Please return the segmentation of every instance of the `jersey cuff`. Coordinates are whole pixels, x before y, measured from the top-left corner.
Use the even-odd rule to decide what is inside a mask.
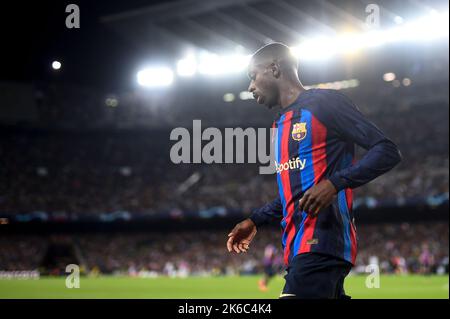
[[[250,214],[249,219],[251,219],[254,224],[258,227],[266,223],[264,216],[260,216],[262,215],[258,212],[258,209],[255,209],[251,215]]]
[[[336,189],[337,192],[341,191],[343,189],[347,188],[346,181],[338,176],[337,173],[329,178],[329,181],[333,184]]]

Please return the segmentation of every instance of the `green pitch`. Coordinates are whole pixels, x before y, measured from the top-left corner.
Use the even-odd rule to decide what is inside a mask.
[[[65,287],[65,278],[41,278],[37,280],[0,280],[0,298],[132,298],[202,298],[277,298],[283,286],[284,281],[283,277],[276,277],[269,285],[269,291],[265,292],[258,291],[257,283],[260,277],[254,276],[250,277],[222,277],[173,279],[167,278],[146,279],[122,277],[100,277],[96,278],[80,277],[80,289],[69,289]],[[346,281],[346,292],[354,298],[440,298],[449,299],[449,276],[391,276],[385,275],[380,277],[380,288],[367,289],[365,285],[366,277],[362,276],[349,276]]]

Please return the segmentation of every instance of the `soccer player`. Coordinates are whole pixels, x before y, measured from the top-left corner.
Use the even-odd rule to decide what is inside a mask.
[[[273,138],[279,195],[273,202],[253,211],[249,218],[237,224],[228,235],[227,247],[229,252],[246,252],[259,227],[273,220],[279,220],[283,230],[282,239],[284,262],[287,267],[286,282],[280,298],[351,298],[344,293],[344,280],[355,263],[357,244],[357,239],[352,208],[352,189],[367,183],[391,169],[401,161],[401,156],[395,144],[384,135],[382,131],[364,117],[350,99],[338,91],[323,89],[305,89],[299,80],[297,62],[286,45],[279,43],[273,43],[259,49],[252,57],[248,69],[250,84],[248,90],[252,93],[258,104],[264,104],[270,108],[278,105],[282,110],[273,124],[274,131]],[[363,158],[355,163],[354,158],[355,143],[367,150]]]
[[[274,245],[273,244],[269,244],[265,247],[264,252],[263,262],[264,272],[264,277],[260,280],[258,284],[261,291],[267,291],[268,289],[268,284],[271,279],[275,276],[276,272],[275,267],[276,253],[276,249]]]

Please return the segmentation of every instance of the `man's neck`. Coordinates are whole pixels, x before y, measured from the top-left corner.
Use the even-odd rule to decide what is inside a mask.
[[[305,90],[301,83],[299,82],[294,82],[296,83],[291,83],[283,88],[280,92],[280,105],[282,109],[286,108],[287,107],[296,101],[301,93],[305,91]]]

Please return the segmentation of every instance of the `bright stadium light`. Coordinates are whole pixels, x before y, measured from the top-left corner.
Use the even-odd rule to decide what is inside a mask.
[[[119,102],[117,98],[115,97],[109,97],[105,99],[105,105],[106,105],[113,108],[118,106],[119,104]]]
[[[396,78],[396,74],[392,72],[388,72],[383,75],[383,80],[387,82],[390,82],[395,80]]]
[[[363,39],[364,35],[358,34],[349,33],[347,34],[343,34],[339,36],[334,40],[333,39],[333,44],[336,49],[337,53],[351,54],[356,52],[360,50],[364,47],[364,43]]]
[[[336,54],[336,51],[333,44],[332,38],[324,37],[320,37],[308,40],[307,40],[296,47],[292,47],[291,51],[293,55],[302,60],[325,60],[331,57]]]
[[[331,82],[314,84],[305,86],[306,89],[318,88],[327,89],[333,89],[337,90],[353,88],[358,87],[360,83],[358,79],[348,79],[350,80],[346,80]]]
[[[240,91],[239,98],[242,100],[247,100],[254,99],[253,93],[246,91],[242,91],[241,93]]]
[[[447,36],[448,38],[449,32],[449,13],[447,12],[441,14],[435,11],[429,15],[414,22],[406,26],[410,32],[417,32],[414,38],[418,37],[418,40],[423,40],[425,41],[432,40]]]
[[[61,62],[57,61],[53,61],[52,63],[52,67],[54,70],[58,70],[60,69],[62,65]]]
[[[226,74],[237,73],[241,72],[245,70],[252,55],[237,54],[229,55],[223,55],[223,56],[207,52],[202,52],[200,55],[200,59],[198,69],[201,74],[210,75],[219,75]]]
[[[307,39],[298,45],[291,46],[291,53],[301,61],[324,61],[339,55],[353,54],[365,49],[376,47],[396,42],[429,42],[441,38],[449,37],[449,12],[430,11],[428,15],[413,21],[406,21],[400,16],[394,16],[395,27],[387,29],[372,29],[362,33],[345,33],[334,37],[328,36],[320,36]],[[193,76],[199,74],[213,76],[243,73],[247,67],[252,55],[243,54],[243,47],[237,47],[234,53],[221,55],[205,51],[190,53],[176,63],[176,72],[178,76],[183,77]],[[171,85],[174,76],[172,70],[167,68],[149,68],[138,72],[138,83],[143,86],[150,87],[158,87]],[[58,61],[54,61],[54,69],[59,69],[61,66]],[[342,83],[336,83],[336,87],[340,87]]]
[[[407,41],[422,42],[434,40],[448,36],[449,32],[448,30],[449,26],[449,13],[447,12],[441,13],[433,12],[426,16],[409,23],[404,23],[400,26],[382,31],[385,43],[402,42]]]
[[[199,72],[202,74],[206,74],[211,75],[223,73],[223,69],[221,65],[220,64],[220,57],[216,54],[209,53],[207,52],[203,52],[200,56],[200,61],[198,67]]]
[[[173,82],[174,75],[171,69],[166,67],[153,67],[151,68],[146,68],[142,70],[137,73],[137,80],[138,84],[144,87],[163,87],[171,85]]]
[[[235,99],[235,95],[232,93],[228,93],[224,94],[223,98],[224,102],[225,102],[229,103],[234,101]]]
[[[440,13],[435,11],[428,15],[410,23],[404,23],[403,18],[398,16],[393,19],[398,26],[388,29],[372,30],[365,33],[355,34],[343,34],[336,37],[326,37],[322,36],[305,40],[301,45],[290,47],[293,55],[302,60],[325,60],[339,54],[344,54],[353,53],[365,48],[376,47],[381,45],[395,42],[410,41],[430,41],[441,38],[448,37],[449,33],[449,12]]]
[[[197,72],[197,63],[196,59],[194,55],[190,55],[182,59],[177,62],[177,73],[178,75],[183,77],[192,76]]]
[[[396,24],[402,24],[404,21],[404,19],[400,16],[395,16],[394,21]]]
[[[412,82],[410,78],[405,78],[402,80],[402,84],[405,86],[410,86]]]

